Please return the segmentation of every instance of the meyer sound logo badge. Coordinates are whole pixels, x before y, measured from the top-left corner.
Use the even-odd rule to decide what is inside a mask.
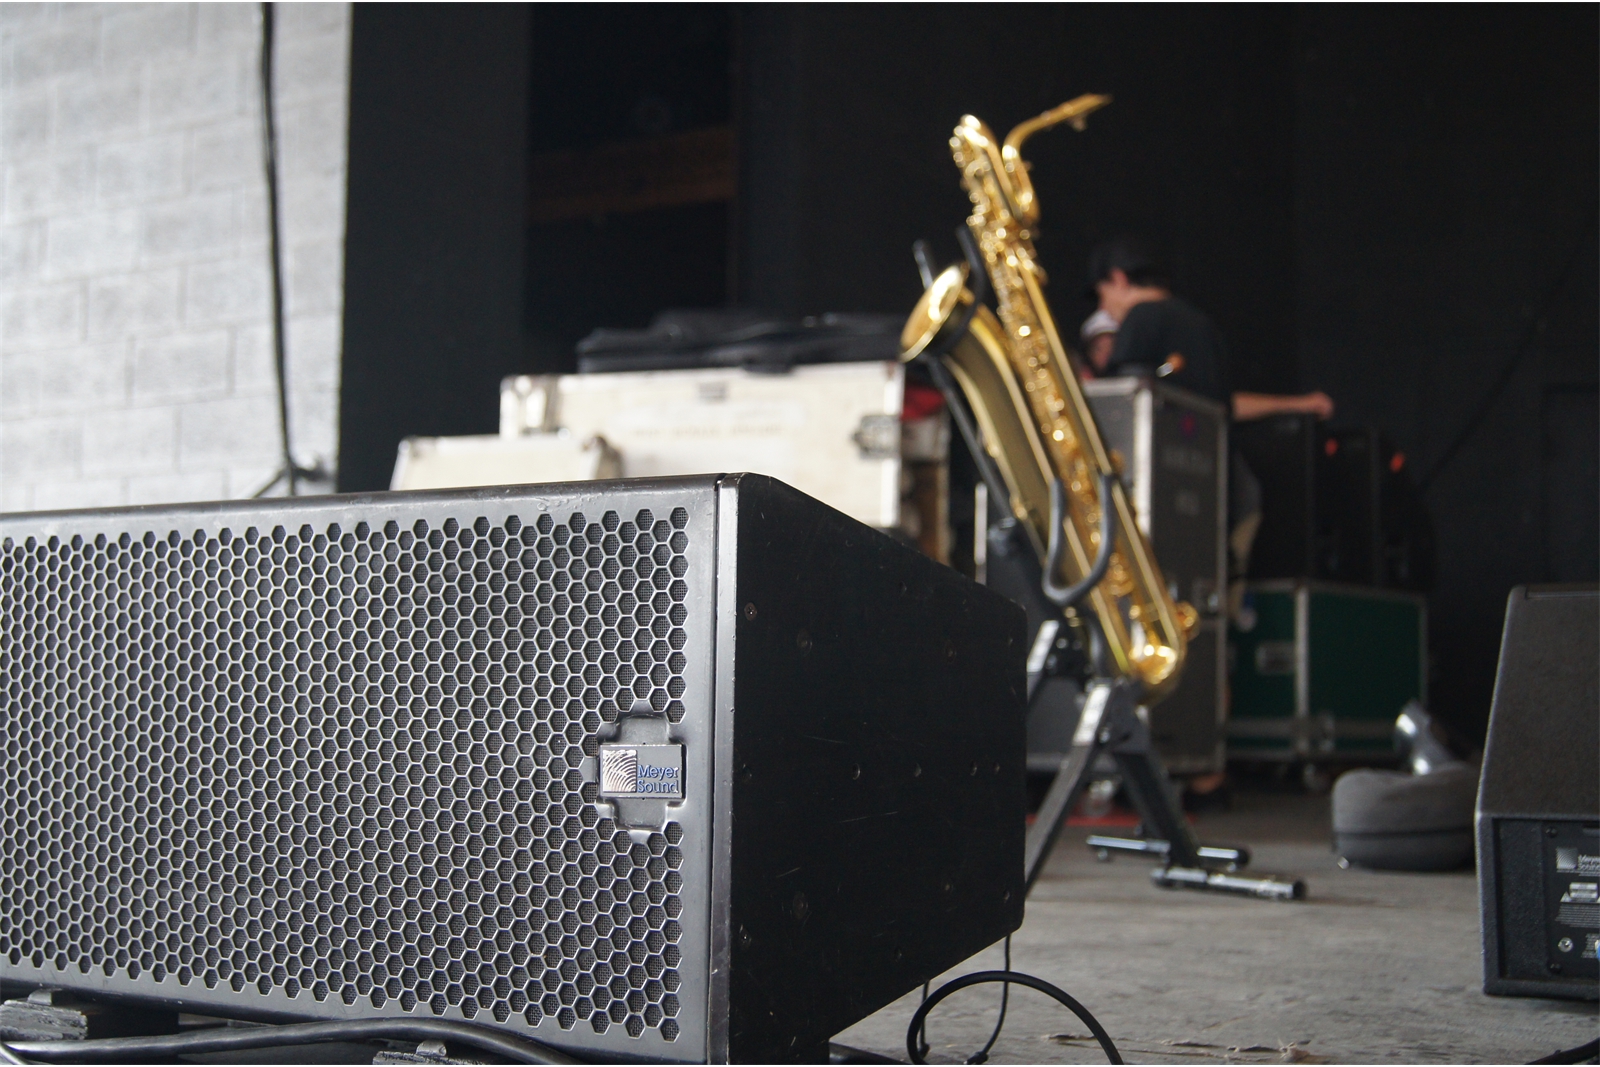
[[[674,744],[640,745],[602,744],[599,753],[600,777],[600,796],[607,797],[665,799],[677,800],[683,798],[683,746]]]

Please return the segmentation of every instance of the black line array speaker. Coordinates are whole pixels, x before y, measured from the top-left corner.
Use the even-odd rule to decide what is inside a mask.
[[[1286,577],[1309,577],[1315,572],[1315,420],[1308,416],[1278,416],[1235,425],[1230,430],[1231,443],[1262,487],[1262,519],[1251,551],[1249,577],[1256,580]]]
[[[774,480],[735,476],[0,516],[0,978],[244,1018],[417,1016],[475,1021],[599,1058],[769,1061],[824,1056],[828,1037],[1018,927],[1023,907],[1023,612],[999,596]]]
[[[1262,521],[1251,552],[1250,577],[1257,580],[1306,577],[1354,584],[1424,590],[1432,586],[1435,566],[1435,543],[1431,520],[1402,453],[1375,427],[1335,429],[1307,415],[1281,415],[1237,425],[1232,431],[1235,445],[1262,487]]]
[[[1600,987],[1597,941],[1600,937],[1600,594],[1594,586],[1520,586],[1510,593],[1477,806],[1477,850],[1486,993],[1595,1000]]]

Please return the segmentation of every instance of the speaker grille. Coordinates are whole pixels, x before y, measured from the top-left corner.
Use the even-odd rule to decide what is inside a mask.
[[[306,1000],[508,1020],[678,1037],[682,826],[645,834],[615,825],[582,771],[602,725],[641,700],[676,723],[683,717],[687,511],[669,513],[475,521],[179,532],[0,541],[0,681],[5,745],[0,867],[0,957],[15,965],[154,980],[160,986],[257,991]]]

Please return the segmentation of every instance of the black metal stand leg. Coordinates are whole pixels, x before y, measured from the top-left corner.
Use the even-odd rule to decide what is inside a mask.
[[[1031,890],[1072,808],[1087,785],[1095,758],[1104,750],[1115,757],[1129,793],[1147,828],[1156,829],[1165,840],[1140,842],[1138,851],[1161,856],[1166,861],[1151,877],[1159,886],[1197,888],[1282,900],[1302,899],[1305,892],[1303,882],[1239,876],[1230,872],[1249,856],[1239,850],[1207,848],[1198,844],[1169,789],[1146,726],[1137,716],[1138,688],[1133,682],[1096,680],[1090,684],[1072,746],[1047,793],[1025,842],[1025,882]],[[1230,870],[1207,869],[1208,862]],[[1121,839],[1096,839],[1104,843]]]
[[[1089,780],[1089,772],[1099,747],[1074,744],[1062,762],[1026,836],[1025,845],[1026,888],[1031,890],[1065,823],[1066,817],[1078,801]]]
[[[1027,835],[1025,846],[1026,885],[1030,888],[1037,878],[1071,810],[1087,786],[1095,759],[1116,735],[1111,726],[1124,720],[1125,715],[1136,719],[1137,692],[1132,683],[1121,680],[1112,682],[1093,682],[1087,691],[1071,748],[1063,760]]]
[[[1168,841],[1154,838],[1130,838],[1108,835],[1089,835],[1085,844],[1103,860],[1110,860],[1114,854],[1122,853],[1155,857],[1166,860],[1170,852]],[[1198,850],[1199,859],[1206,867],[1218,867],[1232,873],[1249,864],[1251,855],[1247,848],[1201,845]]]
[[[1137,722],[1139,736],[1128,738],[1110,748],[1123,778],[1123,783],[1144,825],[1146,833],[1168,842],[1167,857],[1169,862],[1185,867],[1200,866],[1199,844],[1170,789],[1158,760],[1149,745],[1147,729],[1142,722]]]

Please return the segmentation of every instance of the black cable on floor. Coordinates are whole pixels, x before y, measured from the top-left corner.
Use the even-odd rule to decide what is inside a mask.
[[[931,1048],[926,1037],[926,1023],[924,1018],[924,1023],[919,1029],[917,1043],[918,1054],[925,1057]],[[922,989],[922,1004],[926,1003],[930,993],[931,982],[924,982]]]
[[[982,1048],[964,1062],[979,1065],[986,1063],[990,1052],[997,1041],[1006,1020],[1009,992],[1009,982],[1002,982],[1002,999],[997,1019],[993,1030],[988,1040]],[[1011,935],[1007,935],[1004,941],[1004,960],[1003,971],[1011,972]],[[924,1048],[926,1052],[925,1027],[924,1023]]]
[[[468,1045],[523,1064],[580,1064],[584,1062],[547,1046],[471,1024],[442,1020],[383,1019],[305,1023],[211,1030],[185,1034],[84,1040],[14,1041],[0,1046],[12,1055],[46,1063],[87,1062],[111,1062],[134,1059],[170,1062],[183,1055],[348,1041],[381,1040],[421,1041],[438,1040]]]
[[[1120,1064],[1124,1062],[1110,1036],[1090,1012],[1063,990],[1039,978],[1019,972],[1006,970],[975,972],[953,980],[942,987],[918,1008],[912,1018],[907,1031],[906,1046],[913,1064],[922,1064],[926,1062],[917,1044],[917,1035],[932,1008],[951,994],[974,985],[990,983],[1018,984],[1044,993],[1073,1012],[1091,1031],[1112,1064]]]
[[[1556,1052],[1544,1057],[1529,1062],[1532,1064],[1579,1064],[1595,1062],[1600,1056],[1600,1038],[1577,1047]]]

